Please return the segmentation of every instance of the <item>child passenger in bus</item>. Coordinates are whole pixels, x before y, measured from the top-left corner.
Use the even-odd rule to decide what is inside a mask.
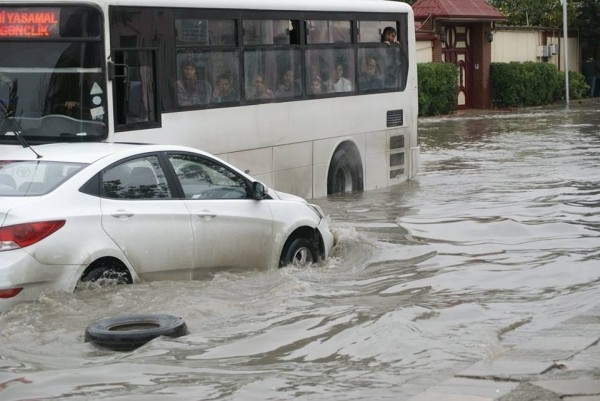
[[[310,94],[314,95],[321,94],[322,92],[322,82],[321,78],[317,75],[316,75],[312,77],[310,87]]]
[[[212,101],[218,103],[231,102],[239,100],[239,96],[232,84],[231,74],[225,72],[220,74],[217,78],[215,90],[213,92],[212,97]]]
[[[270,99],[274,97],[274,92],[268,88],[263,74],[258,74],[254,81],[254,86],[249,92],[249,99]]]
[[[327,87],[330,92],[348,92],[353,90],[351,81],[343,76],[344,74],[344,69],[341,63],[336,63],[334,70],[332,74],[332,78],[326,82]]]
[[[382,55],[384,59],[384,65],[386,65],[384,77],[384,87],[388,89],[393,88],[397,88],[399,84],[400,71],[399,70],[400,63],[402,59],[402,48],[396,40],[396,29],[388,25],[384,30],[382,34],[382,42],[385,44]]]
[[[383,88],[383,81],[379,74],[380,74],[377,61],[374,57],[367,57],[366,61],[365,70],[361,75],[359,79],[359,89],[362,91],[378,90]]]
[[[177,81],[177,96],[179,106],[191,106],[203,104],[207,104],[210,100],[212,89],[210,85],[206,81],[198,79],[196,75],[196,67],[194,61],[191,59],[187,59],[182,63],[181,70],[181,79]]]
[[[389,45],[397,43],[396,41],[396,37],[397,33],[396,34],[396,29],[390,26],[389,26],[385,28],[382,34],[382,40],[381,38],[382,43]]]
[[[294,79],[293,69],[286,69],[281,76],[279,84],[277,90],[277,97],[290,97],[297,96],[301,94],[301,90],[300,86]]]

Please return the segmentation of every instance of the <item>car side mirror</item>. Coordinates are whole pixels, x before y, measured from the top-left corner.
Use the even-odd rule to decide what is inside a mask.
[[[264,199],[267,195],[267,190],[264,184],[260,182],[256,181],[252,183],[252,195],[253,199],[258,200]]]

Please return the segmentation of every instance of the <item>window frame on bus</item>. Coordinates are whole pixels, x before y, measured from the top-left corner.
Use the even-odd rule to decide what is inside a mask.
[[[158,128],[162,126],[161,119],[162,111],[160,87],[155,84],[160,73],[157,57],[158,49],[153,47],[142,47],[140,48],[116,48],[111,50],[111,60],[116,61],[112,64],[116,72],[113,79],[113,103],[115,132],[151,128]],[[136,75],[137,80],[132,79],[130,64],[124,63],[123,56],[127,53],[136,53],[149,52],[149,57],[144,60],[150,62],[143,65],[137,65],[140,69]],[[150,69],[146,73],[142,74],[141,70],[142,66]],[[145,110],[147,117],[142,116]],[[143,96],[150,92],[151,96]],[[144,104],[149,107],[142,109]],[[136,114],[142,114],[141,118]]]
[[[121,13],[146,12],[149,25],[157,24],[158,15],[172,19],[158,27],[152,26],[149,31],[155,32],[154,37],[145,36],[145,40],[154,44],[156,63],[155,67],[156,83],[154,93],[157,97],[157,115],[154,121],[127,123],[123,124],[115,117],[115,131],[158,127],[161,123],[161,113],[239,106],[276,102],[299,101],[310,99],[360,95],[405,90],[408,64],[406,51],[408,44],[407,13],[399,13],[292,11],[209,9],[198,8],[110,6],[111,43],[117,40],[112,17]],[[401,65],[398,70],[403,82],[378,89],[361,89],[360,76],[363,70],[364,53],[368,51],[379,51],[385,47],[380,41],[360,41],[360,24],[365,21],[376,21],[393,24],[397,31],[399,43],[394,49]],[[202,73],[201,60],[213,57],[222,59],[227,58],[232,79],[229,84],[236,87],[237,97],[224,102],[209,101],[202,104],[178,105],[176,79],[180,75],[182,53],[187,53],[197,62],[202,78],[209,83],[213,92],[216,86],[216,79],[221,71],[205,67],[211,73]],[[266,60],[289,59],[288,64],[293,65],[293,81],[298,81],[300,87],[299,92],[283,96],[275,96],[276,85],[283,67],[272,68],[274,76],[265,77],[274,96],[266,99],[252,99],[249,95],[254,83],[254,77],[250,77],[251,56],[265,64]],[[344,69],[351,84],[351,91],[311,94],[310,85],[314,75],[308,63],[311,52],[323,55],[331,53],[329,64],[336,62],[335,53],[341,53],[348,63]],[[232,21],[229,42],[213,44],[209,42],[197,43],[180,41],[177,30],[184,20],[206,21],[208,26],[214,21]],[[297,26],[298,31],[288,43],[280,39],[277,43],[249,42],[245,35],[244,24],[250,22],[287,21]],[[312,43],[308,38],[307,21],[320,21],[331,28],[329,39]],[[335,25],[348,23],[347,31],[340,36],[345,40],[336,42]],[[331,72],[323,70],[319,72],[319,78],[324,85]],[[123,100],[115,95],[115,111]],[[159,28],[163,30],[158,37],[155,31]],[[118,50],[133,50],[128,48],[119,48]]]

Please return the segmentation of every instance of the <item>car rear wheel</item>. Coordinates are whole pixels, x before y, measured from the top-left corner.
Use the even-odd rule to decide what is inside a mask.
[[[306,238],[301,237],[294,239],[283,253],[280,263],[280,267],[291,265],[301,267],[307,266],[311,264],[316,263],[318,259],[316,246],[313,242]]]
[[[107,318],[94,322],[87,327],[85,333],[85,341],[94,343],[103,347],[121,351],[126,351],[134,349],[160,336],[177,337],[182,336],[187,334],[187,326],[182,318],[170,315],[160,314],[143,314],[127,316]]]
[[[129,273],[125,267],[117,261],[111,260],[102,260],[91,266],[83,274],[77,286],[79,288],[85,283],[94,283],[102,286],[120,284],[130,284],[133,282]]]

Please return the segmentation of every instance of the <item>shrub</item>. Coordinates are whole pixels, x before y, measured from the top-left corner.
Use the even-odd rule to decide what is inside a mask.
[[[499,107],[522,107],[543,105],[552,103],[564,98],[565,94],[564,83],[564,73],[558,70],[554,64],[534,62],[512,62],[508,63],[491,63],[490,76],[492,95],[492,105]],[[585,95],[587,88],[584,77],[579,73],[569,71],[570,99],[578,99]]]
[[[569,71],[569,99],[580,99],[588,96],[589,87],[588,86],[584,75],[578,72],[573,71]],[[556,90],[555,95],[556,99],[565,99],[565,75],[563,71],[558,72],[559,80],[561,83]]]
[[[449,114],[455,111],[457,100],[456,96],[457,78],[457,67],[451,63],[420,63],[417,65],[418,71],[418,92],[419,116],[427,116],[434,115]]]
[[[490,76],[492,95],[492,104],[496,106],[509,106],[518,105],[521,101],[521,95],[524,91],[524,81],[520,77],[521,71],[522,69],[520,64],[515,62],[509,63],[492,63],[490,67]]]

